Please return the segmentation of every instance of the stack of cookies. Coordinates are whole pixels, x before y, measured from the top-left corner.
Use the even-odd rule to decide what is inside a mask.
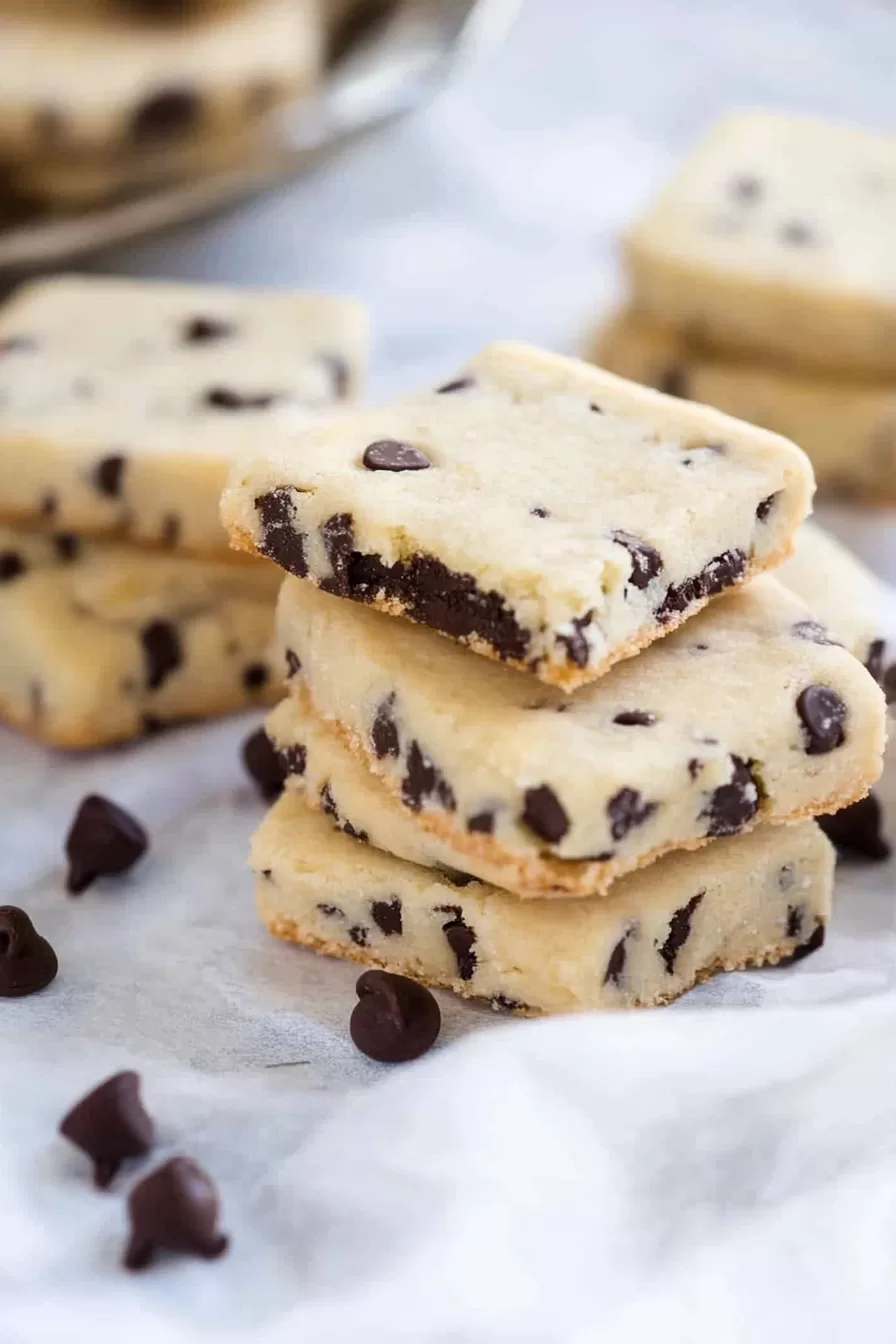
[[[811,457],[821,490],[866,502],[896,503],[896,266],[892,240],[896,224],[896,138],[769,112],[731,114],[720,122],[686,162],[645,217],[631,229],[624,245],[632,303],[601,332],[591,353],[597,364],[672,394],[704,402],[795,439]]]
[[[274,686],[269,661],[279,576],[273,566],[233,556],[218,518],[218,501],[232,463],[258,436],[271,443],[332,415],[357,393],[363,377],[366,352],[366,312],[354,301],[325,295],[268,293],[216,287],[71,276],[25,286],[0,314],[0,718],[48,744],[82,748],[130,739],[178,719],[203,717],[271,701]]]
[[[0,170],[11,205],[72,209],[123,196],[159,182],[192,179],[198,174],[248,163],[264,141],[273,109],[314,86],[321,72],[325,43],[319,0],[42,0],[0,0]]]
[[[884,699],[872,676],[769,571],[786,559],[811,504],[812,472],[804,453],[787,441],[709,409],[661,395],[580,363],[516,344],[492,345],[438,390],[339,420],[240,465],[223,497],[223,519],[236,548],[273,559],[287,573],[278,608],[289,693],[267,724],[289,786],[256,833],[252,853],[261,917],[274,933],[316,949],[396,971],[522,1012],[665,1003],[718,969],[783,962],[820,947],[829,913],[833,861],[829,844],[810,818],[861,799],[881,771]]]

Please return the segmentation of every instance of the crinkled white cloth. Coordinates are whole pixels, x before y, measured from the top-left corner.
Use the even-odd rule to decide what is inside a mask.
[[[60,978],[45,994],[0,1005],[0,1344],[184,1344],[229,1338],[273,1344],[587,1344],[605,1340],[675,1344],[822,1344],[893,1339],[896,1330],[896,939],[893,865],[841,869],[834,931],[823,951],[791,970],[721,977],[666,1012],[501,1025],[493,1014],[444,999],[446,1048],[391,1074],[357,1055],[346,1036],[356,971],[276,943],[255,924],[245,859],[249,833],[263,810],[242,778],[236,752],[248,722],[192,728],[121,751],[71,761],[5,734],[0,737],[0,900],[23,904],[60,953]],[[371,301],[377,334],[375,387],[382,393],[443,375],[491,336],[517,336],[571,349],[613,292],[615,238],[701,127],[726,106],[770,101],[885,126],[891,121],[896,14],[871,0],[626,0],[530,0],[507,47],[419,118],[359,147],[312,178],[219,222],[103,260],[110,269],[346,289]],[[167,1261],[136,1277],[119,1270],[129,1172],[108,1195],[92,1190],[83,1158],[53,1135],[63,1111],[108,1071],[137,1066],[161,1134],[155,1161],[175,1151],[195,1156],[220,1184],[232,1250],[221,1262]],[[152,830],[152,852],[128,880],[64,896],[61,841],[77,801],[97,789],[133,808]],[[885,517],[838,519],[858,546],[896,577],[893,534]],[[885,788],[896,817],[896,779]]]

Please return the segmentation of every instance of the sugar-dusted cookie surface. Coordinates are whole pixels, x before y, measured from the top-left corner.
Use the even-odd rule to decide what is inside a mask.
[[[310,811],[299,797],[287,792],[269,813],[253,839],[250,862],[256,874],[256,897],[260,918],[274,934],[328,954],[382,967],[518,1012],[553,1012],[655,1005],[668,1002],[718,971],[800,959],[822,945],[830,910],[833,873],[832,849],[815,824],[759,829],[749,835],[722,840],[696,854],[675,854],[621,881],[606,900],[523,901],[480,882],[453,883],[448,876],[395,859],[334,829],[327,817]]]
[[[884,695],[864,667],[823,628],[802,602],[767,575],[719,599],[679,630],[570,696],[466,651],[420,627],[338,599],[290,578],[281,591],[278,622],[291,682],[421,825],[463,852],[485,859],[506,888],[529,896],[557,890],[585,895],[605,891],[613,880],[675,848],[695,848],[763,821],[781,822],[833,811],[864,795],[880,774],[885,733]]]
[[[274,569],[181,558],[87,541],[67,532],[42,535],[0,525],[0,718],[31,736],[55,746],[77,748],[99,746],[135,738],[176,720],[208,717],[268,702],[277,694],[277,672],[271,654],[274,606],[278,577]]]
[[[205,553],[226,552],[228,543],[218,518],[218,500],[232,462],[254,444],[290,434],[294,428],[329,416],[358,391],[364,374],[367,318],[361,304],[326,294],[295,294],[163,282],[65,276],[26,285],[0,312],[0,518],[49,521],[61,527]]]
[[[335,593],[431,627],[484,654],[568,689],[589,682],[694,614],[712,595],[783,559],[810,504],[813,480],[805,454],[785,440],[702,408],[660,395],[570,359],[511,343],[497,343],[472,360],[465,374],[433,391],[296,436],[289,445],[259,443],[257,455],[236,467],[221,507],[234,546],[270,556],[285,569]]]
[[[896,255],[891,244],[896,226],[896,137],[769,111],[753,111],[726,115],[694,150],[642,220],[632,226],[625,243],[631,288],[638,308],[658,320],[694,333],[707,343],[821,367],[889,375],[896,373]]]

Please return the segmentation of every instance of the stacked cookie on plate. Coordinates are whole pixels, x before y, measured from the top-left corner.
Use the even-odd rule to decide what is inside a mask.
[[[892,238],[896,223],[896,138],[765,111],[726,116],[689,158],[644,218],[631,229],[624,244],[632,304],[600,333],[592,352],[596,364],[671,393],[710,404],[795,439],[812,458],[820,489],[866,502],[896,501],[896,274]]]
[[[71,276],[27,285],[0,312],[0,718],[55,746],[84,747],[129,739],[177,719],[202,717],[270,701],[274,687],[269,661],[278,575],[273,566],[234,557],[218,518],[218,500],[232,462],[260,435],[270,442],[335,414],[360,388],[366,356],[366,316],[359,304],[337,297]]]
[[[223,518],[235,547],[275,560],[287,572],[278,615],[289,693],[267,722],[289,784],[255,836],[252,854],[261,916],[273,932],[317,949],[382,966],[525,1012],[666,1002],[718,969],[791,960],[820,945],[828,916],[833,866],[829,845],[810,818],[861,798],[881,771],[884,699],[870,674],[769,571],[784,560],[810,507],[813,473],[803,453],[787,441],[706,408],[657,394],[581,363],[515,344],[496,344],[439,389],[307,433],[238,467],[223,498]]]
[[[0,0],[0,166],[11,204],[73,209],[126,195],[161,182],[190,180],[200,173],[248,163],[264,143],[273,109],[314,86],[321,72],[325,44],[319,0],[61,0]]]

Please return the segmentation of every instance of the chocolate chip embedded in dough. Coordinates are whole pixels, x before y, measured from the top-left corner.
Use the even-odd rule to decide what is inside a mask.
[[[316,907],[318,911],[328,917],[333,917],[344,918],[344,911],[339,907],[331,903],[318,903]]]
[[[744,204],[750,204],[758,201],[762,194],[762,184],[759,178],[753,175],[741,174],[732,178],[729,184],[729,194],[737,201]]]
[[[281,568],[300,577],[306,577],[308,572],[304,534],[296,525],[296,515],[290,487],[277,487],[254,500],[259,516],[261,535],[258,547],[260,553],[275,561]]]
[[[42,517],[46,519],[54,517],[58,511],[58,498],[53,491],[47,491],[41,497],[39,508],[39,512]]]
[[[613,840],[620,841],[633,829],[643,824],[653,815],[657,808],[657,803],[644,800],[640,792],[635,789],[623,787],[607,802],[607,812],[610,822],[610,832]]]
[[[38,933],[26,912],[17,906],[0,906],[0,998],[13,997],[24,997],[43,990],[55,979],[58,971],[58,959],[50,943]]]
[[[26,573],[27,567],[21,554],[15,551],[7,550],[0,553],[0,583],[10,582]]]
[[[351,1015],[350,1030],[352,1041],[361,1052],[378,1062],[397,1063],[413,1060],[425,1053],[436,1042],[441,1026],[441,1015],[437,1001],[428,989],[405,977],[377,970],[364,972],[357,982],[358,1001]]]
[[[397,897],[389,901],[381,900],[373,902],[371,908],[371,916],[375,924],[385,936],[403,935],[402,901]]]
[[[468,375],[456,378],[440,386],[436,390],[437,394],[450,394],[469,389],[475,385],[475,380],[472,376]]]
[[[613,722],[618,725],[625,726],[638,726],[647,727],[654,726],[658,720],[651,711],[635,710],[622,711],[614,717]]]
[[[331,378],[334,397],[339,400],[345,400],[349,394],[350,382],[350,368],[348,362],[342,355],[332,352],[318,352],[316,358],[328,371]]]
[[[822,624],[814,620],[805,619],[795,623],[791,628],[792,634],[797,638],[820,645],[838,645],[839,643]]]
[[[779,960],[776,964],[778,968],[785,968],[794,965],[821,948],[824,944],[826,931],[824,923],[819,921],[809,938],[802,944],[795,948],[793,952]]]
[[[804,689],[797,698],[796,707],[803,729],[804,749],[808,755],[825,754],[841,746],[845,739],[844,725],[848,715],[847,705],[839,694],[830,687],[814,684]]]
[[[97,877],[119,875],[129,870],[144,854],[148,846],[148,836],[142,825],[129,813],[110,800],[99,795],[88,795],[80,804],[65,841],[65,850],[69,863],[66,887],[71,894],[81,894]]]
[[[215,343],[229,338],[235,335],[237,329],[235,323],[229,320],[207,315],[197,315],[185,323],[182,330],[182,338],[185,343],[192,344],[206,344]]]
[[[739,549],[724,552],[710,560],[700,573],[668,588],[656,612],[657,621],[661,624],[684,612],[696,602],[717,594],[738,581],[745,573],[747,562],[746,553]]]
[[[449,921],[441,925],[456,959],[459,978],[464,981],[472,980],[477,963],[477,957],[474,947],[477,940],[475,932],[466,922],[461,914],[457,914]]]
[[[551,843],[557,843],[567,834],[570,828],[569,818],[554,790],[546,784],[525,790],[524,796],[524,808],[521,820],[539,837]]]
[[[483,810],[469,818],[467,822],[467,830],[472,833],[493,834],[494,830],[495,817],[494,812],[487,810]]]
[[[60,1133],[89,1157],[94,1165],[94,1180],[97,1188],[108,1188],[124,1161],[142,1158],[150,1152],[154,1138],[154,1124],[143,1104],[140,1093],[140,1076],[129,1069],[109,1077],[80,1100],[63,1119],[59,1127]]]
[[[77,559],[81,548],[80,538],[76,534],[69,532],[59,532],[54,534],[52,539],[57,558],[64,563],[70,563]]]
[[[818,824],[841,855],[879,861],[886,860],[890,856],[891,848],[883,833],[883,816],[880,800],[871,792],[863,799],[846,807],[831,815],[816,817]]]
[[[247,692],[257,691],[265,687],[269,680],[269,669],[263,663],[252,663],[243,670],[243,685]]]
[[[354,925],[348,929],[348,934],[353,943],[362,948],[368,947],[368,931],[364,926],[358,925]]]
[[[298,743],[285,747],[277,748],[277,756],[286,777],[293,776],[304,776],[307,764],[307,751],[303,744]]]
[[[267,801],[273,801],[281,795],[287,772],[287,768],[281,755],[274,747],[262,726],[244,738],[241,754],[245,769],[255,783],[262,797]]]
[[[701,891],[674,913],[670,920],[667,938],[662,945],[657,948],[668,974],[673,974],[677,955],[690,936],[692,917],[705,896],[705,891]]]
[[[229,1239],[217,1229],[220,1207],[217,1190],[210,1178],[195,1162],[183,1157],[175,1157],[135,1186],[128,1197],[128,1210],[131,1226],[131,1234],[124,1258],[124,1266],[131,1270],[140,1270],[148,1266],[157,1251],[164,1250],[194,1254],[206,1259],[215,1259],[226,1251]]]
[[[321,526],[319,530],[332,572],[331,576],[321,581],[320,585],[323,590],[337,596],[347,597],[350,592],[349,571],[354,549],[353,517],[349,512],[331,515]]]
[[[242,392],[226,386],[214,386],[205,392],[202,399],[203,403],[207,408],[235,412],[267,409],[281,399],[281,394],[276,392]]]
[[[590,646],[585,631],[592,621],[594,614],[593,609],[583,617],[577,617],[570,620],[571,632],[557,635],[557,642],[566,647],[568,661],[580,668],[587,667],[590,655]]]
[[[619,940],[614,947],[608,961],[603,983],[619,987],[624,973],[627,957],[627,950],[626,945],[628,934],[626,933]]]
[[[163,620],[155,620],[146,625],[140,632],[140,638],[143,651],[146,676],[146,685],[149,690],[158,690],[170,675],[183,665],[183,648],[178,630],[171,622]]]
[[[612,533],[612,540],[627,550],[632,562],[629,580],[633,587],[643,591],[660,572],[664,566],[659,552],[653,546],[625,531],[617,530]]]
[[[805,906],[801,904],[796,906],[788,906],[785,931],[786,938],[794,939],[799,937],[801,933],[805,914]]]
[[[109,498],[120,498],[122,494],[122,480],[126,462],[125,457],[119,454],[113,454],[105,457],[98,462],[93,471],[93,482],[98,492]]]
[[[288,678],[292,678],[299,674],[301,670],[301,661],[293,649],[286,648],[284,653]]]
[[[776,492],[760,501],[755,511],[757,520],[761,522],[766,522],[779,496],[779,492]]]
[[[708,820],[706,835],[714,838],[736,834],[749,824],[759,811],[760,789],[753,772],[753,763],[748,763],[736,755],[731,755],[732,775],[729,782],[716,788],[710,795],[700,817]]]
[[[447,781],[429,757],[422,750],[416,740],[412,740],[408,749],[406,761],[406,772],[401,784],[402,798],[406,805],[415,811],[420,811],[425,801],[435,798],[446,811],[455,811],[456,801],[453,791]]]
[[[374,442],[365,448],[362,458],[363,467],[371,471],[382,471],[397,473],[410,471],[415,472],[429,469],[432,465],[430,459],[418,448],[412,444],[396,440],[387,439]]]
[[[194,128],[200,119],[201,101],[197,92],[189,88],[172,88],[159,90],[138,106],[133,115],[131,126],[131,137],[134,142],[140,144],[164,140],[182,135]]]
[[[374,751],[378,759],[389,757],[397,758],[400,754],[400,738],[393,714],[396,697],[392,692],[379,706],[371,730],[371,738]]]

